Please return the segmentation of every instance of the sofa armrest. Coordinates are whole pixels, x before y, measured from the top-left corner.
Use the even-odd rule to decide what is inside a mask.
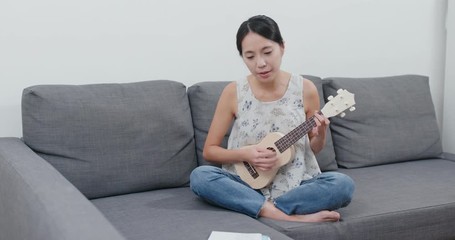
[[[442,158],[447,160],[454,161],[455,161],[455,154],[446,152],[445,151],[442,155]]]
[[[51,165],[36,154],[18,138],[0,138],[0,239],[36,239],[59,240],[64,239],[68,240],[85,239],[125,239],[91,202],[84,196]]]

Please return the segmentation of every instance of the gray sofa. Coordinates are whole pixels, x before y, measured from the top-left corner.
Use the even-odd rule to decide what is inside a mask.
[[[332,117],[325,150],[316,156],[323,171],[340,171],[352,177],[357,184],[352,204],[340,210],[342,220],[335,223],[299,223],[250,218],[244,215],[212,206],[197,198],[189,189],[189,174],[197,165],[208,164],[202,157],[202,148],[220,92],[228,82],[205,82],[196,84],[188,88],[179,82],[163,80],[121,84],[65,85],[48,85],[34,86],[24,89],[22,103],[23,138],[0,138],[0,239],[42,239],[51,240],[74,239],[207,239],[213,230],[223,231],[263,233],[274,239],[455,239],[455,158],[453,154],[443,153],[427,77],[415,75],[376,78],[322,78],[305,76],[317,85],[322,100],[343,87],[355,94],[357,110],[347,114],[345,118]]]

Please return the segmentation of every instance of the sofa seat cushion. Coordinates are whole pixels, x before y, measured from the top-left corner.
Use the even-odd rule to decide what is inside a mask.
[[[346,89],[355,94],[356,106],[356,111],[348,113],[345,118],[332,118],[330,125],[335,149],[337,163],[341,166],[348,168],[362,167],[420,159],[439,157],[442,153],[442,145],[430,91],[428,77],[416,75],[397,76],[374,78],[328,78],[323,86],[325,96],[336,95],[336,91],[340,88]]]
[[[125,237],[126,239],[135,240],[155,239],[170,240],[178,239],[197,240],[207,239],[212,231],[223,231],[253,233],[261,233],[269,236],[273,239],[291,239],[284,235],[252,218],[245,215],[229,211],[216,207],[210,205],[196,197],[188,187],[182,188],[166,189],[140,193],[96,199],[91,201]]]
[[[295,239],[306,239],[301,236],[312,236],[311,239],[439,239],[455,239],[455,229],[453,225],[455,221],[455,182],[455,162],[441,159],[430,159],[426,160],[412,161],[407,162],[355,169],[339,169],[339,171],[351,176],[357,185],[351,204],[339,210],[343,220],[336,223],[309,223],[305,224],[275,221],[267,219],[260,219],[265,223]]]
[[[193,130],[190,110],[185,86],[177,82],[161,80],[143,82],[116,84],[68,85],[42,85],[26,88],[23,92],[22,104],[23,128],[23,138],[26,144],[55,167],[87,197],[92,198],[150,190],[160,188],[184,186],[189,183],[189,174],[196,165]]]
[[[210,164],[203,158],[202,153],[206,137],[220,96],[224,88],[229,82],[202,82],[189,87],[188,91],[188,95],[190,102],[195,134],[196,146],[199,166],[200,165]],[[337,164],[335,160],[335,156],[330,129],[327,129],[326,145],[324,149],[316,155],[317,160],[322,171],[335,170],[337,169]],[[318,77],[307,75],[302,76],[312,81],[316,86],[320,95],[321,108],[324,104],[323,92],[322,84],[322,80]],[[224,139],[222,144],[226,147],[229,136],[230,130],[229,130]]]

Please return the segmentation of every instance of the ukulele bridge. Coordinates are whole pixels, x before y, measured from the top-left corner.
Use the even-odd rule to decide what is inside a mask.
[[[259,177],[259,173],[257,171],[252,165],[245,161],[243,163],[245,167],[251,176],[255,179]]]

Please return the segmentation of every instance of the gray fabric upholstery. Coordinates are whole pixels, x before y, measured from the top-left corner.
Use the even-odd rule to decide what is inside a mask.
[[[171,187],[185,186],[189,181],[189,174],[196,165],[192,121],[185,86],[177,82],[158,80],[142,82],[121,84],[65,85],[45,85],[29,87],[24,90],[22,102],[23,116],[23,138],[26,144],[48,161],[89,198],[92,198]]]
[[[322,171],[336,170],[338,168],[337,163],[335,157],[335,152],[333,144],[332,136],[330,128],[327,128],[326,135],[326,142],[324,147],[316,156],[319,165]],[[312,81],[315,85],[318,91],[320,99],[321,110],[325,103],[323,91],[322,82],[321,78],[309,75],[301,75],[305,78]]]
[[[159,240],[190,239],[207,240],[212,230],[221,231],[241,232],[250,233],[260,233],[268,235],[273,239],[288,240],[289,238],[282,234],[245,215],[221,209],[210,205],[204,202],[195,196],[188,187],[183,188],[167,189],[162,190],[96,199],[92,200],[93,204],[101,210],[112,223],[127,239],[132,240],[161,239]]]
[[[339,165],[348,168],[361,167],[435,157],[439,157],[443,151],[427,77],[415,75],[404,75],[391,77],[375,78],[331,78],[325,79],[324,94],[326,98],[330,95],[335,96],[338,89],[343,88],[355,94],[356,106],[356,111],[348,113],[345,118],[332,118],[331,123],[332,136],[335,148],[336,158]]]
[[[188,88],[188,96],[191,108],[191,112],[193,120],[193,124],[195,137],[195,141],[198,163],[200,165],[217,165],[208,162],[204,159],[202,153],[205,142],[218,101],[219,98],[224,88],[229,82],[206,82],[198,83]],[[226,147],[229,136],[230,130],[229,130],[225,137],[223,142],[223,146]]]
[[[354,199],[350,206],[341,210],[340,213],[344,216],[344,220],[347,224],[347,228],[352,239],[454,239],[455,235],[455,207],[453,186],[455,186],[455,163],[450,161],[438,159],[413,161],[359,169],[341,169],[341,171],[351,176],[356,183],[356,191]]]
[[[88,200],[52,166],[33,152],[19,138],[0,138],[0,239],[10,240],[21,239],[71,240],[90,239],[120,240],[124,238]]]
[[[442,156],[444,157],[441,157],[447,160],[454,161],[455,161],[455,154],[451,153],[444,152]]]
[[[340,86],[356,94],[357,111],[347,114],[346,118],[332,118],[330,127],[333,143],[327,142],[325,152],[316,156],[323,170],[337,168],[333,164],[334,152],[340,165],[347,167],[336,170],[351,176],[357,185],[351,205],[339,210],[343,219],[336,223],[299,223],[263,219],[255,220],[244,215],[209,205],[196,197],[187,186],[190,171],[198,164],[206,164],[202,158],[202,149],[218,98],[227,82],[209,82],[196,84],[187,90],[181,83],[169,81],[154,81],[126,84],[101,84],[78,86],[59,85],[30,87],[23,91],[23,118],[24,142],[17,138],[0,138],[0,239],[16,240],[23,239],[207,239],[211,231],[259,232],[269,235],[274,239],[410,239],[455,239],[455,190],[455,154],[443,153],[428,84],[428,78],[414,75],[361,79],[343,78],[330,78],[323,81],[324,97],[333,94]],[[305,75],[321,90],[320,78]]]
[[[455,181],[454,175],[455,169],[455,162],[439,159],[430,159],[354,169],[338,169],[342,172],[352,177],[356,184],[356,190],[351,204],[345,208],[339,210],[343,220],[336,223],[324,223],[320,224],[308,223],[303,224],[298,223],[274,221],[269,219],[261,219],[261,221],[295,239],[308,239],[304,236],[311,236],[311,239],[347,239],[351,240],[384,239],[452,239],[455,235],[455,206],[453,188]]]
[[[188,88],[188,95],[190,103],[193,120],[198,160],[199,165],[210,164],[203,158],[202,153],[205,141],[218,101],[220,95],[224,88],[229,82],[201,82],[203,83],[198,83]],[[327,140],[325,148],[316,156],[322,171],[337,170],[337,164],[335,160],[335,156],[330,129],[327,129]],[[312,81],[318,89],[320,97],[321,105],[322,107],[324,102],[322,90],[322,80],[318,77],[307,75],[302,75],[306,78]],[[223,145],[227,147],[227,141],[229,134],[224,137]]]

